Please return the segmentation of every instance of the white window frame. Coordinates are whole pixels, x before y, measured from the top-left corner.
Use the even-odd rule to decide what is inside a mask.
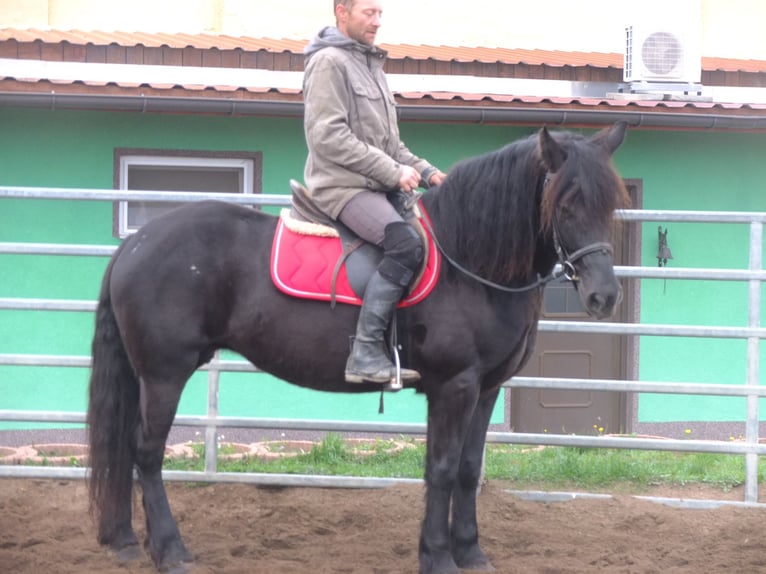
[[[131,191],[128,187],[128,171],[131,166],[189,167],[200,168],[228,168],[241,169],[243,173],[242,182],[242,188],[238,192],[246,194],[254,194],[255,160],[247,158],[206,157],[202,156],[196,157],[164,155],[121,155],[119,169],[119,189],[127,192]],[[129,200],[118,202],[118,225],[117,230],[120,238],[124,238],[138,230],[138,227],[128,227],[128,218]]]

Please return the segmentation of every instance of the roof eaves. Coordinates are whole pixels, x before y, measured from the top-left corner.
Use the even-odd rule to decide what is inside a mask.
[[[486,102],[477,104],[445,105],[424,104],[420,102],[401,106],[397,109],[403,121],[443,121],[467,123],[503,123],[589,127],[595,127],[624,120],[634,127],[730,131],[751,131],[766,132],[766,115],[741,114],[729,115],[691,110],[663,112],[657,109],[641,109],[635,107],[635,102],[626,103],[623,108],[611,109],[607,106],[586,106],[576,103],[562,107],[545,102],[541,105],[527,105],[520,103],[504,106]],[[190,97],[188,93],[163,97],[141,93],[126,95],[122,93],[76,93],[66,94],[46,92],[26,93],[2,91],[4,82],[0,79],[0,106],[17,106],[51,110],[59,109],[76,110],[110,110],[145,113],[198,113],[292,117],[302,117],[303,105],[301,101],[269,98],[249,99]]]
[[[171,34],[165,33],[22,29],[0,28],[0,41],[37,42],[52,44],[67,42],[76,45],[163,47],[254,51],[301,54],[308,40],[241,37],[225,35],[205,34]],[[488,47],[444,46],[401,44],[381,44],[394,59],[420,59],[444,62],[471,62],[537,66],[562,67],[623,68],[623,55],[619,53],[607,53]],[[703,56],[701,62],[703,70],[710,71],[756,73],[766,73],[766,61]]]
[[[222,68],[211,68],[184,66],[162,66],[0,59],[0,78],[15,80],[21,83],[49,82],[53,85],[84,85],[93,87],[114,86],[128,88],[147,86],[157,90],[178,90],[219,92],[224,94],[239,91],[256,94],[273,93],[299,97],[302,91],[302,73]],[[577,103],[584,106],[605,105],[609,107],[627,106],[630,101],[607,97],[610,92],[618,92],[617,85],[592,83],[582,86],[576,82],[463,77],[459,76],[415,76],[404,74],[390,74],[389,81],[391,88],[400,99],[407,101],[425,99],[449,104],[453,101],[538,104],[545,103],[562,106]],[[737,110],[749,105],[766,106],[766,89],[751,88],[735,91],[739,99],[734,99],[733,91],[714,93],[722,95],[707,102],[703,100],[670,100],[659,94],[637,100],[634,107],[647,108],[684,108]]]

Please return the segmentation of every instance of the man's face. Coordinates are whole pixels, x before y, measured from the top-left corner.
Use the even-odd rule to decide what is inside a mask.
[[[374,44],[377,32],[381,24],[382,8],[382,4],[381,0],[354,0],[350,9],[345,8],[342,4],[338,6],[336,13],[338,21],[338,27],[340,31],[350,38],[364,44],[370,45]]]

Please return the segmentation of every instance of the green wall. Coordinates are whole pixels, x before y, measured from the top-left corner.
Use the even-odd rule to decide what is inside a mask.
[[[160,148],[214,151],[261,151],[263,155],[263,193],[286,193],[289,178],[301,179],[306,151],[300,119],[60,111],[0,108],[0,186],[112,188],[114,147]],[[643,207],[647,209],[766,211],[766,134],[653,131],[633,130],[614,159],[623,177],[643,179]],[[386,415],[378,416],[378,396],[332,395],[300,389],[265,376],[226,373],[222,376],[221,407],[223,415],[418,422],[425,421],[424,400],[409,391],[386,398]],[[112,244],[112,203],[104,202],[0,199],[0,241]],[[641,279],[641,322],[646,323],[745,326],[747,321],[747,284],[741,283]],[[639,376],[641,380],[725,383],[737,384],[745,381],[745,342],[665,337],[641,337]],[[106,258],[0,255],[0,297],[28,297],[95,300]],[[30,311],[0,311],[0,353],[88,355],[92,332],[92,314]],[[0,366],[0,408],[83,411],[85,407],[87,370]],[[459,159],[494,149],[537,128],[423,123],[402,123],[401,134],[412,150],[446,169]],[[674,257],[671,267],[748,267],[748,226],[664,223]],[[744,400],[645,394],[639,400],[639,422],[734,420],[744,417]],[[179,409],[186,414],[205,413],[205,373],[194,376]],[[657,222],[642,224],[642,265],[656,266]],[[502,422],[500,410],[493,420]]]
[[[285,119],[61,111],[0,108],[0,186],[76,187],[106,189],[113,187],[113,150],[117,147],[158,148],[215,151],[261,151],[263,155],[263,193],[286,193],[289,178],[301,179],[306,152],[301,120]],[[425,422],[425,399],[408,390],[386,398],[385,415],[378,415],[379,395],[330,394],[301,389],[264,375],[224,373],[221,378],[220,409],[225,416]],[[112,202],[0,199],[0,241],[84,244],[118,244],[112,236]],[[107,258],[0,255],[0,297],[96,300]],[[27,311],[0,311],[0,353],[88,355],[93,328],[91,313]],[[87,369],[0,366],[0,408],[82,411],[86,408]],[[518,129],[404,124],[401,131],[412,150],[446,168],[460,158],[496,148],[526,133]],[[206,402],[206,373],[197,373],[188,384],[179,412],[186,414],[204,414]],[[21,428],[33,425],[0,423],[0,428]],[[494,421],[502,423],[503,415],[500,403]]]
[[[619,152],[618,163],[623,177],[643,178],[644,210],[740,211],[766,212],[766,134],[647,131],[629,133],[630,144]],[[748,321],[748,284],[742,282],[643,279],[641,283],[641,323],[745,327]],[[705,382],[721,384],[744,384],[746,380],[746,342],[741,340],[665,337],[641,337],[639,379],[650,381]],[[657,266],[657,225],[668,229],[668,242],[674,257],[669,267],[747,269],[749,262],[749,226],[736,224],[652,223],[643,224],[642,265]],[[745,420],[745,400],[720,397],[646,394],[639,400],[639,422]],[[761,367],[761,381],[765,380],[766,368]],[[766,366],[766,355],[761,351],[761,362]]]

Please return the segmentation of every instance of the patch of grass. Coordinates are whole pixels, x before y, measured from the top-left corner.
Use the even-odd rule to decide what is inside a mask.
[[[580,490],[589,491],[630,489],[639,490],[658,485],[706,484],[728,490],[745,482],[745,456],[705,453],[682,453],[659,451],[557,447],[532,447],[525,445],[491,444],[487,446],[485,474],[487,479],[512,482],[516,489]],[[392,442],[383,440],[365,444],[354,450],[339,434],[329,433],[321,442],[314,444],[310,451],[298,455],[267,460],[253,457],[231,460],[219,458],[217,470],[225,472],[300,474],[376,477],[422,478],[424,473],[425,446],[423,442],[401,437],[400,441],[407,443],[407,448],[396,450],[391,448]],[[191,445],[193,455],[188,458],[166,458],[164,468],[168,470],[204,471],[205,444],[195,442]],[[759,483],[766,481],[766,464],[759,467]],[[224,444],[220,454],[234,454]],[[50,466],[50,460],[35,463]],[[73,458],[69,466],[79,466]]]
[[[543,483],[550,488],[602,489],[623,485],[643,488],[655,485],[682,485],[690,483],[701,483],[718,486],[725,490],[744,482],[745,474],[744,456],[704,453],[685,453],[615,449],[554,447],[532,450],[503,445],[490,445],[487,452],[486,475],[489,479],[510,480],[522,487]],[[766,475],[762,466],[759,470],[759,483]]]
[[[422,444],[409,440],[409,447],[397,452],[390,452],[385,448],[390,442],[380,441],[380,448],[374,449],[374,453],[356,454],[339,434],[329,433],[307,453],[268,460],[251,457],[234,460],[218,459],[218,470],[224,472],[246,472],[380,477],[422,478],[424,471],[425,448]],[[164,466],[166,470],[204,471],[204,445],[200,444],[192,447],[195,456],[188,458],[166,458]]]

